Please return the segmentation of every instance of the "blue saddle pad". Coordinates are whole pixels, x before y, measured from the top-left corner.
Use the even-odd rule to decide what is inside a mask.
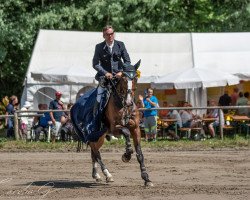
[[[101,102],[100,100],[100,105],[94,116],[93,112],[94,106],[96,100],[97,92],[97,88],[95,88],[87,92],[81,97],[76,102],[71,109],[70,113],[71,117],[72,123],[76,131],[81,140],[85,143],[89,141],[92,142],[96,142],[107,130],[107,126],[106,128],[103,122],[102,124],[103,117],[103,113],[109,97],[109,92],[106,90],[102,95]]]

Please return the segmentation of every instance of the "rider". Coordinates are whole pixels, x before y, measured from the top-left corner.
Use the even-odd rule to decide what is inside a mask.
[[[94,107],[94,114],[95,114],[99,107],[102,95],[105,91],[105,85],[103,84],[104,78],[108,79],[112,79],[114,75],[117,78],[121,78],[124,65],[124,64],[127,65],[131,63],[129,55],[127,51],[123,42],[115,40],[114,37],[114,30],[112,26],[110,25],[106,25],[103,29],[103,38],[106,40],[96,45],[93,60],[93,67],[97,72],[95,78],[99,81],[99,85],[97,91],[97,96],[96,101]]]

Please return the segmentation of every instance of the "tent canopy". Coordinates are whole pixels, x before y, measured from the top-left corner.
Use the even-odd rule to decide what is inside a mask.
[[[151,85],[155,88],[159,89],[174,88],[179,89],[198,88],[203,87],[201,88],[216,87],[230,85],[234,85],[239,83],[239,78],[226,72],[223,72],[218,70],[198,68],[190,68],[190,69],[173,72],[159,78],[153,83]]]
[[[116,39],[124,42],[131,58],[132,64],[135,64],[138,60],[142,60],[140,69],[141,73],[141,77],[137,83],[149,83],[159,81],[166,84],[164,76],[175,71],[185,72],[194,67],[197,68],[213,69],[214,76],[220,71],[227,72],[231,74],[236,74],[250,81],[250,32],[244,33],[116,33]],[[92,61],[95,45],[103,41],[101,32],[60,31],[57,30],[40,30],[36,42],[28,68],[26,75],[27,77],[22,97],[22,102],[27,100],[32,102],[36,92],[45,87],[50,87],[54,89],[64,91],[65,101],[74,100],[73,96],[77,94],[81,87],[96,86],[94,79],[96,72],[92,66]],[[210,87],[212,81],[211,80],[202,85],[202,87]],[[186,83],[184,80],[181,84],[187,86],[187,82],[191,75],[186,75]],[[219,86],[217,79],[217,83],[212,86]],[[224,82],[219,85],[227,84]],[[197,80],[192,83],[196,84]],[[193,87],[189,85],[188,88]]]
[[[94,53],[95,45],[103,41],[102,33],[92,32],[61,31],[49,30],[40,30],[29,67],[27,74],[28,80],[28,84],[35,81],[48,82],[73,82],[80,83],[93,82],[96,72],[92,66],[92,60]],[[166,73],[166,65],[168,73],[169,72],[175,71],[176,68],[181,69],[193,66],[192,61],[190,35],[189,33],[150,34],[148,33],[116,33],[116,39],[124,42],[131,58],[132,64],[135,64],[138,60],[142,60],[140,69],[141,73],[141,78],[139,79],[139,83],[147,83],[152,82],[158,77]]]

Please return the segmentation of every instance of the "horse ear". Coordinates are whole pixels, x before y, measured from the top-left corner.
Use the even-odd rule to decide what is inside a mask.
[[[136,71],[139,67],[141,62],[141,58],[134,66],[134,67]]]

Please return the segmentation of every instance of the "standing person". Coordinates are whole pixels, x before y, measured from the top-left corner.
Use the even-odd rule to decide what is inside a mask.
[[[145,133],[145,137],[146,141],[148,141],[152,139],[154,141],[156,141],[157,129],[157,110],[148,110],[144,111],[144,119]],[[145,98],[144,99],[142,95],[139,95],[139,100],[141,101],[144,108],[157,108],[158,106],[158,99],[154,96],[153,95],[153,89],[149,88],[147,90],[147,94]]]
[[[236,106],[247,106],[248,102],[248,98],[242,93],[244,92],[239,92],[239,98],[237,99]],[[238,114],[241,115],[247,115],[248,113],[248,109],[246,108],[239,108],[238,110]]]
[[[50,115],[53,126],[52,142],[55,142],[55,139],[59,137],[59,131],[61,124],[61,116],[63,115],[63,111],[61,112],[50,112]],[[56,98],[50,102],[49,107],[50,110],[63,110],[63,102],[61,100],[62,93],[59,91],[58,90],[55,94],[55,96]]]
[[[17,96],[13,95],[9,98],[9,103],[6,107],[6,115],[12,115],[13,115],[15,111],[15,107],[18,103],[18,99]],[[14,119],[13,117],[9,117],[7,116],[5,119],[5,125],[7,128],[7,137],[9,138],[13,137],[14,139]]]
[[[219,98],[219,103],[218,101],[219,106],[230,106],[232,101],[231,97],[228,95],[228,91],[226,90],[223,95]],[[226,109],[225,108],[224,113],[228,113],[228,110]]]
[[[29,122],[29,118],[27,117],[21,117],[20,121],[20,125],[21,139],[25,139],[27,138],[28,126]],[[25,102],[22,108],[21,107],[21,111],[28,111],[31,106],[30,102],[29,101],[25,101]],[[27,114],[29,113],[26,112],[22,113],[22,115],[29,115]]]
[[[114,75],[117,78],[121,78],[124,65],[129,64],[131,63],[129,55],[123,42],[115,40],[115,36],[114,29],[111,25],[107,25],[102,29],[104,41],[96,45],[93,60],[93,67],[97,72],[95,78],[99,81],[99,85],[97,91],[97,95],[96,102],[94,108],[94,115],[99,106],[102,95],[105,91],[104,78],[108,79],[112,79]]]
[[[232,106],[236,106],[236,103],[239,96],[239,90],[236,86],[233,90],[233,94],[231,96],[231,104]]]

